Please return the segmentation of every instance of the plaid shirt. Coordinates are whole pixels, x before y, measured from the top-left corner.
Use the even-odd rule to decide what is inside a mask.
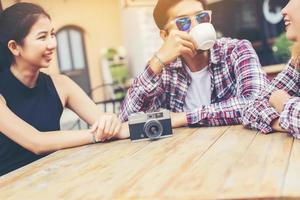
[[[300,91],[300,76],[299,72],[295,67],[292,60],[291,60],[286,67],[257,98],[246,106],[243,115],[243,123],[246,127],[258,130],[263,133],[269,133],[273,131],[271,125],[272,121],[279,118],[279,124],[282,128],[286,130],[294,137],[300,139],[300,97],[299,99]],[[289,93],[293,97],[288,100],[284,106],[283,112],[279,113],[269,104],[269,99],[273,91],[280,89],[284,90]]]
[[[211,126],[220,125],[241,124],[241,111],[245,104],[246,104],[260,93],[267,81],[265,73],[262,70],[257,56],[249,41],[243,40],[239,40],[227,38],[223,38],[218,40],[212,49],[210,49],[210,58],[208,67],[211,78],[211,104],[208,106],[201,106],[200,108],[193,110],[187,112],[187,120],[189,125],[193,124]],[[180,57],[166,67],[157,76],[148,65],[145,70],[141,75],[135,79],[124,100],[121,107],[121,111],[119,116],[122,121],[128,120],[128,116],[133,113],[141,111],[153,111],[163,107],[173,112],[183,112],[183,109],[188,88],[191,83],[191,78],[188,74]]]

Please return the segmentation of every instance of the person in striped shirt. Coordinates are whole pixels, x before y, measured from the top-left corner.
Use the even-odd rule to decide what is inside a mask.
[[[128,91],[124,101],[121,106],[121,110],[119,116],[122,121],[127,121],[129,115],[142,111],[153,111],[162,108],[167,109],[171,111],[172,127],[189,126],[209,126],[241,124],[241,112],[245,104],[246,104],[262,91],[267,82],[266,75],[262,70],[259,60],[254,50],[249,41],[227,38],[223,38],[215,40],[211,47],[197,45],[190,33],[197,26],[201,25],[204,31],[200,30],[200,35],[205,33],[206,29],[212,30],[211,19],[211,11],[207,10],[205,0],[159,0],[155,8],[153,13],[156,24],[160,30],[160,35],[164,42],[161,47],[149,62],[142,74],[136,78]]]
[[[286,34],[288,39],[296,42],[292,52],[292,57],[284,69],[270,84],[257,98],[246,106],[243,115],[243,124],[249,128],[258,130],[263,133],[268,133],[275,131],[287,132],[292,136],[300,140],[300,72],[300,64],[299,59],[300,45],[298,44],[300,39],[300,15],[299,11],[300,7],[300,0],[290,0],[286,7],[282,11],[286,27]]]

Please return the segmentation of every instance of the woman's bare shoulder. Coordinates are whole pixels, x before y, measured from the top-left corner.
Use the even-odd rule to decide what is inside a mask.
[[[0,103],[6,104],[5,98],[0,94]]]
[[[68,76],[61,74],[52,74],[50,75],[49,75],[55,84],[57,84],[61,86],[65,86],[64,85],[69,83],[71,80]]]

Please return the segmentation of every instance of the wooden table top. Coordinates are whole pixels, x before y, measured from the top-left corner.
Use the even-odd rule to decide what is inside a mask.
[[[294,139],[283,133],[277,133],[266,135],[242,128],[242,126],[229,126],[227,127],[199,128],[182,128],[174,130],[174,136],[156,141],[143,141],[133,143],[129,140],[116,141],[104,144],[99,144],[59,151],[20,169],[6,175],[0,178],[0,199],[96,199],[176,199],[223,198],[228,199],[237,198],[241,199],[260,198],[273,198],[300,197],[300,141]]]
[[[274,64],[276,65],[263,66],[262,69],[268,74],[276,73],[280,73],[284,68],[286,65],[287,64]]]

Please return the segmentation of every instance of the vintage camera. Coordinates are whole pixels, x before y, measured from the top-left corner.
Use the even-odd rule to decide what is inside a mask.
[[[155,140],[161,138],[173,136],[171,123],[170,112],[167,110],[161,110],[161,111],[149,113],[145,113],[141,112],[133,114],[134,115],[129,116],[129,122],[130,138],[132,141],[143,140]]]

